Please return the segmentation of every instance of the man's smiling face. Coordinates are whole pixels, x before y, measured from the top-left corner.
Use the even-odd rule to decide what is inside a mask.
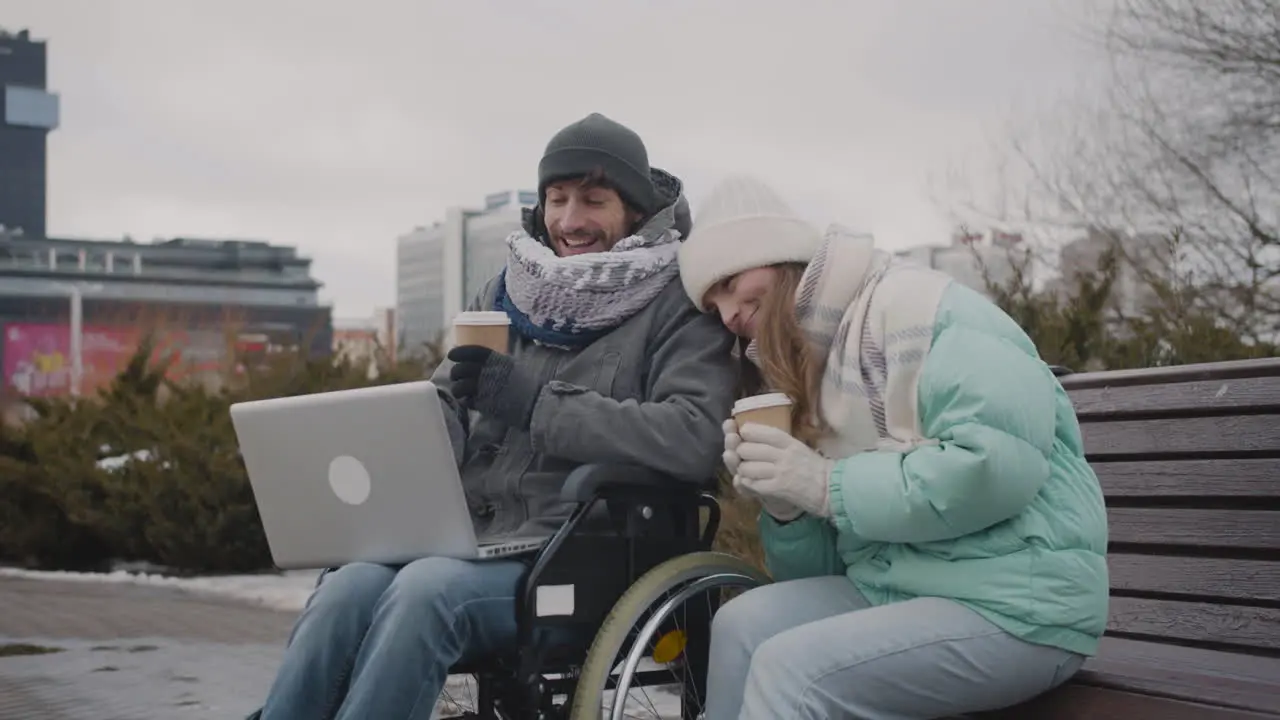
[[[552,249],[560,256],[564,256],[607,251],[629,233],[629,229],[638,219],[637,214],[630,209],[615,190],[598,182],[569,179],[549,184],[546,188],[543,208],[545,225],[548,231]]]

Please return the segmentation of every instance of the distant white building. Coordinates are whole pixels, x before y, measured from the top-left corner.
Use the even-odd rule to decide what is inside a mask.
[[[395,311],[399,353],[412,354],[425,344],[436,341],[443,328],[443,267],[444,229],[442,222],[428,227],[419,227],[397,239],[396,260],[396,304]]]
[[[536,191],[520,190],[493,193],[485,197],[484,206],[479,209],[457,206],[447,208],[444,219],[428,227],[421,227],[397,239],[397,318],[400,337],[399,347],[402,353],[411,353],[426,343],[442,340],[448,343],[452,319],[505,264],[507,255],[506,238],[521,226],[522,208],[537,204]]]
[[[1060,277],[1055,286],[1064,297],[1078,289],[1079,277],[1093,277],[1099,275],[1099,264],[1108,249],[1118,244],[1123,253],[1117,260],[1116,276],[1111,289],[1111,304],[1113,311],[1124,317],[1136,317],[1160,302],[1151,281],[1158,278],[1170,278],[1173,270],[1173,249],[1166,236],[1153,233],[1132,233],[1089,229],[1084,235],[1064,245],[1059,251],[1059,265]]]
[[[982,232],[954,232],[950,246],[929,245],[919,246],[900,251],[895,254],[920,264],[944,272],[963,284],[985,295],[990,296],[988,283],[998,286],[1009,285],[1017,276],[1019,267],[1025,266],[1029,251],[1021,234],[992,229]]]
[[[369,377],[373,378],[377,376],[380,364],[395,357],[397,349],[395,310],[389,308],[376,308],[371,317],[357,318],[334,318],[333,347],[334,354],[353,362],[369,362]]]

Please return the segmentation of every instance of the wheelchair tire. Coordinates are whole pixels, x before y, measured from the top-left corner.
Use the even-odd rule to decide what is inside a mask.
[[[748,589],[772,582],[766,574],[738,557],[720,552],[704,551],[676,557],[654,567],[628,588],[616,603],[602,625],[589,649],[579,675],[568,720],[611,720],[602,705],[610,677],[624,650],[631,649],[630,667],[624,666],[615,691],[614,702],[625,704],[636,662],[652,636],[671,613],[683,604],[683,598],[705,590],[732,589]],[[613,709],[614,717],[622,717],[620,707]],[[633,640],[633,630],[640,632]],[[643,621],[644,627],[637,627]]]

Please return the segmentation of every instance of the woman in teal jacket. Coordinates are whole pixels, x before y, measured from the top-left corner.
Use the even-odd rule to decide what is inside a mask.
[[[765,387],[792,397],[792,434],[756,424],[725,423],[725,460],[739,491],[761,500],[759,526],[774,584],[750,591],[723,606],[714,619],[706,718],[793,718],[926,719],[1007,707],[1064,683],[1095,651],[1107,621],[1106,512],[1097,478],[1084,458],[1079,427],[1067,395],[1020,327],[987,299],[941,273],[905,262],[874,248],[872,240],[835,225],[823,233],[797,217],[770,188],[748,177],[731,177],[712,190],[680,252],[681,275],[688,295],[750,343],[743,352]]]

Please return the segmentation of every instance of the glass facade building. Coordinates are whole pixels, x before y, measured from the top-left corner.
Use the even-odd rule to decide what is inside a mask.
[[[140,330],[162,330],[181,347],[185,357],[199,355],[214,347],[207,339],[234,336],[237,350],[251,353],[298,346],[317,354],[330,353],[332,332],[331,309],[318,301],[319,282],[311,276],[311,260],[299,255],[295,248],[254,240],[183,238],[159,239],[149,242],[48,237],[46,225],[47,134],[59,126],[59,97],[47,90],[46,43],[32,40],[26,31],[12,33],[0,28],[0,369],[0,400],[15,388],[19,393],[68,390],[59,363],[69,354],[105,372],[115,367],[103,357],[129,352]]]
[[[327,352],[332,334],[331,309],[318,301],[319,282],[310,275],[311,259],[297,255],[296,248],[257,241],[177,238],[146,243],[55,238],[36,238],[0,231],[0,327],[15,323],[68,323],[71,299],[78,291],[85,321],[118,326],[164,317],[191,330],[241,325],[250,330],[306,342],[318,352]]]
[[[11,231],[19,228],[26,236],[43,237],[46,232],[47,192],[47,135],[59,125],[59,97],[47,90],[47,43],[32,40],[26,31],[11,33],[0,27],[0,226]]]
[[[426,343],[437,343],[443,330],[443,263],[444,227],[438,223],[430,227],[419,227],[397,239],[396,262],[396,305],[395,312],[399,352],[412,355]]]
[[[396,311],[401,352],[411,353],[425,342],[447,341],[452,319],[506,264],[508,235],[521,227],[522,207],[537,204],[536,192],[524,190],[499,192],[486,196],[483,208],[477,209],[454,206],[446,210],[445,219],[429,227],[420,227],[399,238],[397,244],[397,302]]]
[[[518,208],[476,214],[468,218],[465,227],[465,233],[462,239],[463,264],[462,303],[468,303],[494,277],[505,267],[508,253],[507,237],[520,226],[520,217]]]

